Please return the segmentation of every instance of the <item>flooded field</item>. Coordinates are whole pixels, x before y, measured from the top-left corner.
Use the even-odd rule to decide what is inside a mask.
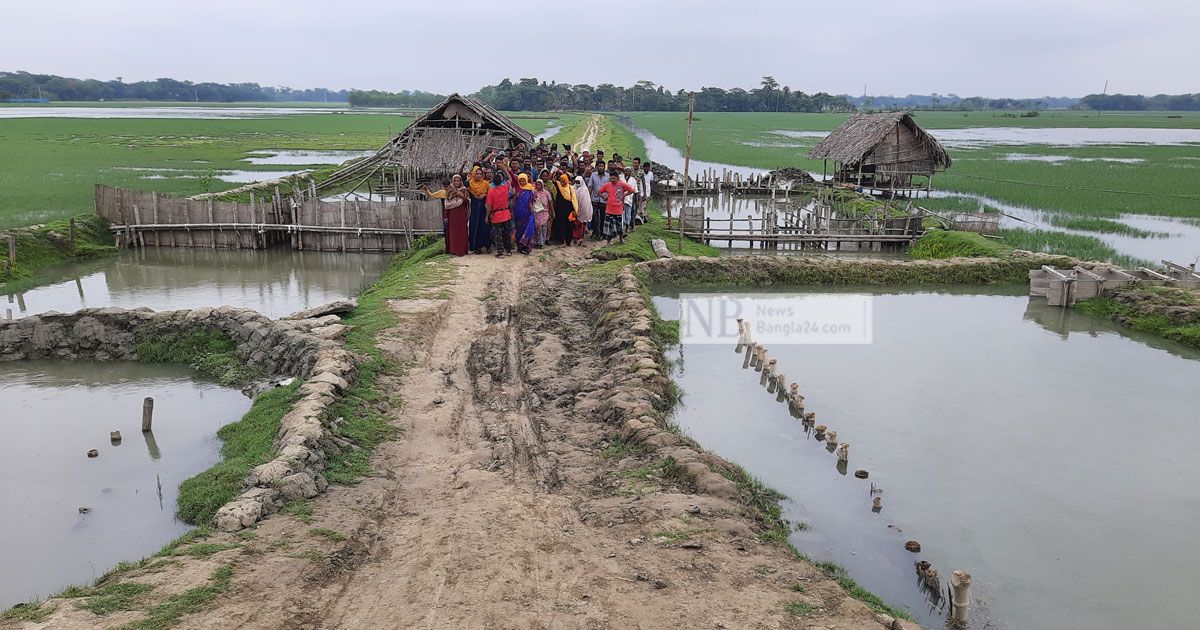
[[[270,317],[280,317],[304,308],[355,295],[381,275],[391,259],[389,255],[321,252],[298,252],[281,248],[257,251],[245,250],[237,251],[197,249],[148,248],[122,252],[119,256],[65,266],[54,271],[47,285],[19,293],[4,295],[1,308],[12,309],[14,318],[47,311],[71,312],[81,308],[115,306],[129,308],[144,306],[160,310],[226,305],[252,308]]]
[[[684,173],[685,159],[682,152],[651,132],[638,126],[626,119],[621,122],[630,129],[645,145],[648,159],[666,166],[680,173]],[[754,168],[730,164],[697,160],[693,158],[690,162],[689,169],[689,174],[693,179],[696,173],[710,168],[719,173],[725,170],[746,176],[764,173],[766,169]]]
[[[174,518],[179,483],[218,461],[217,428],[242,417],[252,402],[237,390],[220,386],[181,366],[117,362],[105,364],[37,361],[0,364],[0,429],[5,436],[0,442],[0,556],[5,570],[0,571],[0,608],[55,593],[69,585],[88,584],[121,561],[136,561],[155,552],[190,527]],[[140,432],[142,398],[150,394],[155,398],[154,432],[147,434]],[[112,444],[108,433],[118,429],[124,438],[119,445]],[[91,448],[100,451],[96,459],[85,456]]]
[[[675,375],[685,395],[674,419],[686,433],[789,496],[784,515],[799,526],[791,541],[814,560],[841,563],[856,581],[893,604],[908,608],[926,628],[943,626],[946,602],[918,587],[913,562],[928,559],[944,575],[961,568],[974,576],[971,628],[1054,629],[1190,628],[1200,613],[1200,603],[1188,593],[1200,580],[1200,550],[1193,533],[1200,511],[1195,491],[1200,479],[1192,463],[1200,440],[1194,405],[1186,395],[1200,380],[1200,351],[1150,337],[1120,333],[1105,321],[1028,300],[1024,288],[954,290],[931,287],[911,290],[846,289],[844,293],[812,288],[823,295],[872,294],[874,339],[869,345],[772,345],[770,351],[790,380],[798,381],[808,409],[851,445],[849,470],[867,469],[870,480],[854,479],[762,386],[731,345],[682,345]],[[658,290],[654,301],[665,318],[679,317],[678,291]],[[871,484],[882,489],[882,511],[871,511]],[[920,555],[903,550],[905,540],[920,541]],[[800,308],[805,289],[793,289]]]
[[[105,119],[156,118],[185,119],[246,119],[303,114],[345,114],[349,108],[315,107],[198,107],[176,106],[117,106],[111,107],[31,106],[27,107],[0,107],[0,118],[82,118]]]
[[[376,151],[330,150],[303,150],[281,149],[266,149],[261,151],[256,151],[246,157],[244,161],[257,165],[320,165],[339,164],[352,159],[373,155]]]
[[[1160,145],[1179,145],[1200,144],[1200,129],[1170,128],[1075,127],[1068,128],[1026,127],[968,127],[955,129],[945,129],[931,128],[940,143],[949,148],[976,148],[998,145],[1045,145],[1071,147],[1094,145],[1147,144]],[[781,129],[772,133],[791,138],[823,138],[827,132],[789,130]]]

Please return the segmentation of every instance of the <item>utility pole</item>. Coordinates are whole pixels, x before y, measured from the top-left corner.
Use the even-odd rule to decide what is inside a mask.
[[[1102,92],[1102,96],[1106,96],[1107,91],[1107,87],[1109,82],[1110,81],[1106,80]],[[1097,117],[1099,118],[1102,113],[1103,99],[1101,100],[1101,106],[1098,110]]]
[[[686,208],[688,200],[690,157],[692,146],[692,138],[695,98],[694,92],[689,92],[689,100],[688,123],[686,141],[685,162],[684,166],[683,201],[681,207],[679,221],[679,248],[682,254],[684,237],[684,226],[683,215]]]

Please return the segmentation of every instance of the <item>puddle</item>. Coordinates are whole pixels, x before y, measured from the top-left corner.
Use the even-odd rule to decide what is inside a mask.
[[[0,398],[4,403],[0,426],[5,438],[0,441],[0,557],[4,558],[0,579],[0,610],[22,601],[49,596],[72,584],[87,585],[121,561],[136,561],[150,555],[191,527],[174,518],[179,484],[218,461],[217,428],[242,417],[252,402],[238,391],[206,380],[184,366],[119,362],[107,363],[35,361],[0,363]],[[148,436],[140,431],[142,399],[149,394],[155,398],[155,430]],[[110,443],[109,432],[120,430],[124,441],[115,446]],[[98,449],[99,458],[85,457],[89,449]]]
[[[930,287],[903,292],[851,287],[844,292],[872,295],[874,343],[866,345],[771,345],[771,355],[806,397],[807,408],[851,445],[849,470],[868,469],[869,481],[838,472],[836,458],[805,433],[783,405],[762,391],[757,374],[746,372],[732,346],[684,344],[676,358],[683,400],[674,418],[684,432],[790,497],[784,504],[786,518],[809,527],[791,534],[792,543],[813,559],[837,561],[857,581],[892,604],[908,608],[925,628],[943,627],[945,611],[918,588],[912,562],[927,559],[947,578],[952,570],[965,569],[974,576],[972,628],[1068,630],[1078,628],[1191,627],[1200,612],[1200,601],[1186,595],[1200,576],[1200,546],[1194,544],[1194,526],[1200,515],[1195,493],[1200,477],[1192,463],[1200,442],[1193,401],[1182,394],[1200,380],[1200,351],[1153,338],[1117,333],[1110,322],[1028,300],[1025,286],[1006,289]],[[673,293],[654,289],[656,306],[665,318],[676,318],[680,308]],[[882,488],[883,511],[871,512],[871,482]],[[923,544],[919,557],[901,547],[910,538]],[[839,299],[839,293],[816,287],[811,291]],[[1096,386],[1120,382],[1120,392]],[[1132,434],[1128,418],[1139,418]],[[1156,436],[1152,444],[1135,436]]]
[[[253,152],[242,161],[257,165],[323,165],[340,164],[349,160],[374,155],[376,151],[356,150],[305,150],[266,149]]]
[[[391,260],[391,255],[329,252],[300,252],[279,248],[264,250],[221,250],[153,247],[140,250],[122,252],[119,256],[70,265],[57,270],[50,279],[51,283],[25,292],[0,296],[0,309],[12,309],[14,318],[47,311],[72,312],[81,308],[115,306],[129,308],[147,306],[155,310],[163,310],[228,305],[254,309],[270,317],[280,317],[305,308],[356,295],[381,275]]]

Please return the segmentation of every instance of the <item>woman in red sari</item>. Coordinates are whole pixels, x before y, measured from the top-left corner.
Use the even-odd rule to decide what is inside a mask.
[[[447,253],[454,256],[463,256],[467,254],[468,248],[468,231],[469,191],[463,185],[462,176],[454,175],[450,184],[446,189],[444,217],[446,226],[445,248]]]

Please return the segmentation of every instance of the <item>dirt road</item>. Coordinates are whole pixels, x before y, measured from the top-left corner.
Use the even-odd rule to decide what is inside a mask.
[[[574,150],[581,153],[585,150],[590,150],[592,146],[596,141],[599,131],[600,124],[602,123],[602,116],[596,115],[590,118],[587,126],[581,140],[574,146]]]
[[[422,299],[393,301],[401,325],[387,332],[383,349],[410,369],[384,385],[396,395],[379,407],[403,432],[374,454],[374,475],[353,486],[335,488],[314,500],[311,523],[282,513],[269,517],[250,535],[212,534],[206,542],[238,546],[203,557],[180,557],[177,564],[127,578],[155,586],[145,605],[204,582],[221,563],[233,563],[232,584],[210,606],[182,618],[181,628],[871,628],[883,627],[866,607],[784,547],[759,541],[755,523],[736,499],[699,493],[688,477],[667,471],[658,439],[620,440],[613,410],[623,407],[609,392],[637,387],[635,375],[614,348],[630,344],[597,335],[598,304],[572,267],[582,264],[586,248],[565,248],[529,257],[472,256],[454,259],[455,279]],[[49,620],[31,627],[97,627],[144,619],[143,611],[113,612],[102,618],[64,602]],[[641,294],[626,292],[608,300],[636,303]]]

